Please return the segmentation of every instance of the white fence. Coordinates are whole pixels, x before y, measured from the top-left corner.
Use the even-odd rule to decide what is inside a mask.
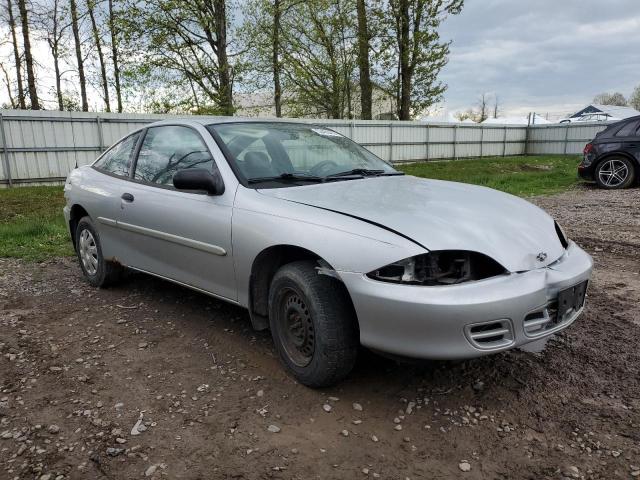
[[[305,120],[296,120],[325,126],[351,138],[382,158],[394,162],[399,162],[531,154],[576,154],[581,152],[584,145],[607,125],[602,123],[577,125],[571,124],[536,126],[511,126],[387,121]],[[90,163],[106,148],[131,131],[151,122],[170,117],[163,115],[150,115],[0,110],[0,185],[29,184],[62,181],[74,167]]]

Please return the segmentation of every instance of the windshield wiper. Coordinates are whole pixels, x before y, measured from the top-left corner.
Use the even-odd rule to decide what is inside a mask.
[[[287,173],[282,173],[282,174],[274,176],[252,178],[248,179],[248,183],[259,183],[271,181],[279,181],[283,180],[288,181],[290,180],[295,181],[299,181],[320,182],[325,181],[323,177],[316,176],[303,174]]]
[[[354,176],[374,176],[405,175],[401,172],[386,172],[381,169],[356,168],[351,170],[328,175],[325,179],[336,178]]]

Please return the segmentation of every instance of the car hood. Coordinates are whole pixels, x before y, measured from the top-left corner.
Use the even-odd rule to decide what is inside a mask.
[[[562,257],[564,250],[555,228],[554,221],[547,213],[530,203],[517,197],[487,188],[452,182],[422,179],[410,176],[390,176],[369,178],[286,188],[262,189],[260,193],[288,201],[295,202],[355,217],[393,231],[412,240],[429,250],[466,250],[480,252],[494,259],[511,272],[524,271],[543,267]]]

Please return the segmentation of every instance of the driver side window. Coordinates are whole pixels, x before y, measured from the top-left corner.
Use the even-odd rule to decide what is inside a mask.
[[[161,185],[172,185],[174,175],[177,171],[192,168],[202,168],[212,172],[214,165],[214,161],[203,140],[197,132],[188,127],[180,126],[161,126],[148,129],[141,147],[136,164],[134,179]]]

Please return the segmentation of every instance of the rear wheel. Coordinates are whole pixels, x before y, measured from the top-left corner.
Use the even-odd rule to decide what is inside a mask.
[[[635,171],[634,164],[628,159],[624,157],[611,157],[603,160],[597,167],[595,173],[595,178],[597,183],[600,188],[609,189],[619,189],[628,188],[633,182],[635,178]]]
[[[355,363],[359,346],[357,325],[353,308],[343,285],[333,278],[317,273],[314,262],[302,261],[285,265],[276,273],[271,284],[269,297],[270,327],[276,348],[282,361],[292,375],[301,383],[310,387],[322,387],[331,385],[341,380],[349,374]]]
[[[105,287],[114,283],[120,279],[123,269],[120,265],[105,260],[102,253],[102,247],[100,242],[100,238],[90,218],[86,215],[78,222],[75,233],[76,246],[76,250],[80,265],[85,277],[92,286],[97,287]]]

